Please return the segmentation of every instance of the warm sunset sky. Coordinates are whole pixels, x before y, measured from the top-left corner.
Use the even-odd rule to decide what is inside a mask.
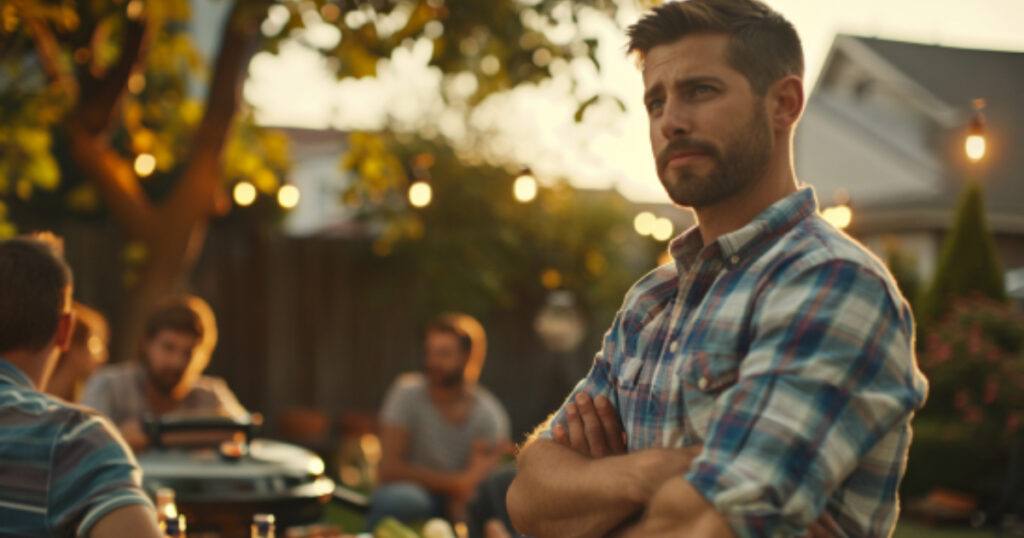
[[[622,53],[625,39],[616,25],[595,19],[584,23],[584,32],[600,37],[601,73],[589,72],[580,65],[567,66],[582,82],[576,95],[579,101],[599,92],[616,96],[627,105],[626,115],[610,104],[595,107],[581,126],[572,122],[576,101],[566,94],[567,81],[557,78],[536,86],[521,87],[510,95],[495,97],[486,102],[472,119],[476,125],[500,127],[502,134],[493,138],[491,151],[509,156],[536,170],[541,177],[565,176],[580,187],[615,187],[636,201],[668,201],[656,178],[647,140],[647,120],[642,108],[640,76]],[[271,125],[345,129],[378,129],[388,115],[406,127],[438,126],[443,133],[459,133],[460,123],[444,116],[440,99],[432,97],[440,83],[440,72],[424,67],[431,49],[425,44],[400,54],[375,80],[337,82],[320,67],[320,56],[297,45],[283,47],[280,57],[258,56],[254,61],[245,95],[257,108],[260,122]],[[1024,0],[766,0],[794,23],[803,40],[808,70],[807,86],[810,91],[836,32],[953,46],[1024,51]],[[639,16],[638,10],[625,8],[619,14],[620,23],[628,25]],[[333,39],[328,31],[319,39]]]

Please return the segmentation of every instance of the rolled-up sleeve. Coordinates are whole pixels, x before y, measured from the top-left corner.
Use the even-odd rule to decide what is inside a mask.
[[[912,319],[901,297],[873,270],[848,261],[833,260],[792,271],[790,278],[772,284],[752,310],[750,349],[742,360],[737,382],[717,396],[702,455],[696,460],[685,478],[727,519],[739,537],[796,535],[818,519],[830,494],[862,463],[863,457],[886,436],[901,429],[924,400],[926,387],[916,368],[912,347]],[[892,468],[876,468],[880,480],[898,480]]]

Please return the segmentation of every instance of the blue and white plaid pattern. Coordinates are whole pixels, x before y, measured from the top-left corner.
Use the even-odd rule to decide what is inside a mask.
[[[923,403],[928,387],[913,355],[913,323],[910,311],[881,261],[819,217],[813,190],[805,188],[769,207],[744,227],[704,247],[697,229],[689,230],[669,245],[675,262],[651,271],[630,290],[588,375],[572,391],[607,396],[618,409],[628,437],[628,450],[701,444],[705,447],[685,478],[726,517],[739,537],[800,535],[812,522],[822,521],[838,536],[889,536],[898,513],[897,488],[904,471],[912,415]],[[549,424],[564,422],[564,404]]]

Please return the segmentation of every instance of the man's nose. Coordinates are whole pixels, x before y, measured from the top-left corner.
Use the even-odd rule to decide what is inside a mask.
[[[669,140],[688,135],[693,132],[693,121],[691,109],[678,100],[669,98],[665,102],[659,127],[662,135],[665,139]]]

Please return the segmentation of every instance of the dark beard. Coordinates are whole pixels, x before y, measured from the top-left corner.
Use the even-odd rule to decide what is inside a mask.
[[[460,386],[463,382],[463,373],[461,372],[454,373],[440,377],[437,382],[438,386],[445,388],[456,388]]]
[[[169,386],[165,381],[152,370],[147,357],[143,356],[142,359],[142,365],[147,379],[153,388],[162,394],[168,396],[172,395],[174,388],[177,386],[177,382]]]
[[[742,191],[758,180],[764,172],[771,154],[772,146],[770,127],[763,107],[755,100],[753,119],[740,131],[748,135],[729,141],[721,153],[710,143],[684,138],[675,139],[658,154],[656,161],[661,181],[671,199],[677,204],[688,207],[699,208],[715,205]],[[705,177],[701,177],[689,169],[672,171],[667,168],[671,156],[681,150],[694,150],[704,153],[717,164]],[[669,174],[676,174],[675,178],[665,177]]]

